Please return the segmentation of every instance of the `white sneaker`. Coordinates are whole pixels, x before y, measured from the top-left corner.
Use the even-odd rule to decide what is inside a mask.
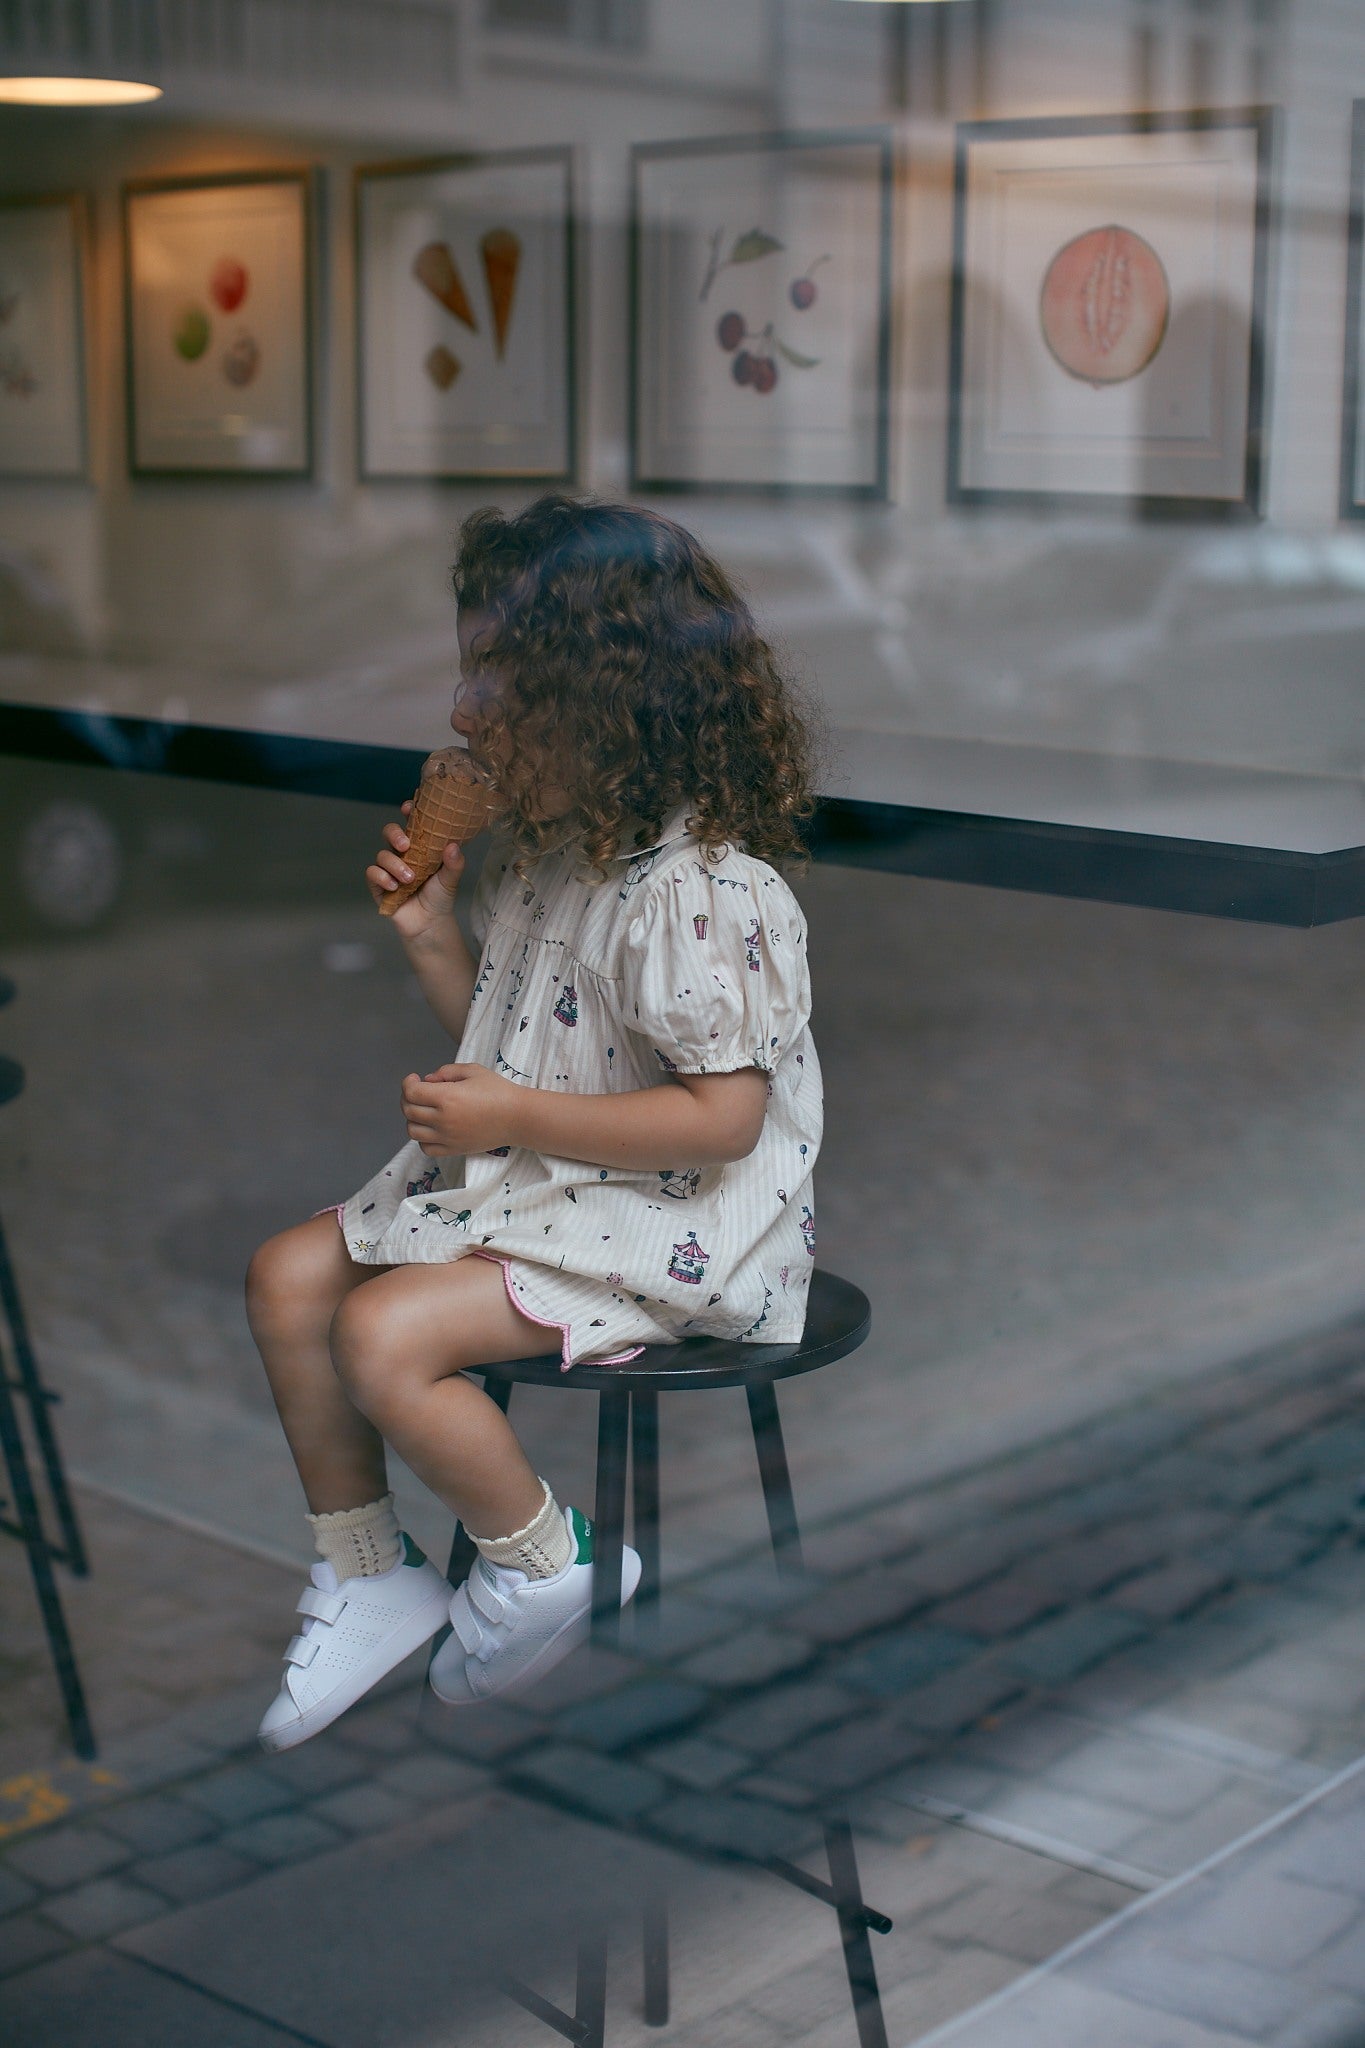
[[[554,1578],[532,1579],[518,1569],[494,1565],[480,1555],[449,1603],[452,1633],[433,1657],[429,1673],[432,1690],[448,1705],[467,1705],[524,1692],[588,1638],[591,1619],[593,1575],[592,1524],[575,1508],[564,1511],[575,1553],[568,1565]],[[623,1546],[622,1607],[633,1597],[641,1578],[641,1559],[633,1547]]]
[[[383,1574],[338,1582],[331,1562],[319,1560],[296,1608],[306,1619],[285,1652],[285,1673],[279,1693],[260,1723],[258,1740],[271,1753],[294,1747],[324,1729],[380,1679],[439,1630],[447,1618],[450,1584],[405,1533],[399,1562]]]

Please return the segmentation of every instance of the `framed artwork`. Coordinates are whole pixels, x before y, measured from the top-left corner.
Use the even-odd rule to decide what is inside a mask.
[[[1160,515],[1255,516],[1261,500],[1272,118],[1269,108],[968,123],[957,130],[947,495],[961,504],[1111,502]]]
[[[1362,273],[1365,263],[1365,99],[1354,102],[1353,114],[1348,259],[1347,321],[1343,389],[1343,423],[1340,495],[1340,510],[1342,518],[1365,519],[1365,423],[1360,416],[1365,399],[1365,283]]]
[[[310,192],[308,173],[271,171],[176,181],[143,181],[123,189],[129,468],[135,476],[174,475],[305,477],[312,473]]]
[[[358,171],[355,188],[359,469],[363,478],[566,481],[575,472],[574,241],[571,151],[552,148],[381,165]]]
[[[644,491],[739,490],[881,499],[887,496],[891,230],[893,158],[889,132],[880,130],[759,136],[638,146],[633,151],[631,468],[633,488]]]
[[[0,200],[0,477],[82,478],[87,467],[82,280],[85,220],[83,201],[75,194]]]

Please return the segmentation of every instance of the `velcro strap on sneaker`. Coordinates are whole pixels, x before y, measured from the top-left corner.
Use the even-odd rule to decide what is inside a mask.
[[[285,1653],[284,1660],[287,1664],[307,1669],[314,1660],[321,1645],[316,1637],[295,1636],[290,1642]]]
[[[471,1611],[466,1588],[461,1587],[451,1604],[450,1613],[452,1631],[467,1654],[475,1653],[483,1639],[484,1632],[475,1616]]]
[[[481,1573],[475,1570],[468,1579],[463,1589],[474,1611],[493,1624],[501,1622],[506,1615],[508,1603],[484,1577]]]
[[[341,1618],[348,1604],[345,1598],[310,1586],[304,1589],[297,1603],[296,1611],[319,1620],[331,1625]]]

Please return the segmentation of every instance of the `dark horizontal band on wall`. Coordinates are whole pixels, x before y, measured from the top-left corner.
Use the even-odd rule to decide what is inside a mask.
[[[920,877],[1307,928],[1365,915],[1365,847],[1314,853],[1106,830],[1051,821],[827,798],[807,831],[812,854],[819,861]],[[423,751],[0,702],[0,754],[383,804],[416,785]]]

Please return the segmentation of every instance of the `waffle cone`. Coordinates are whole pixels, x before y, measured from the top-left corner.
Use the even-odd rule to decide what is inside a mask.
[[[483,236],[480,247],[492,312],[496,355],[500,360],[503,355],[510,323],[522,248],[520,240],[510,229],[493,229]]]
[[[382,915],[392,915],[440,868],[444,845],[453,840],[463,844],[486,826],[500,805],[496,794],[471,763],[467,751],[456,746],[438,750],[427,758],[406,827],[410,842],[403,859],[412,872],[414,880],[384,894],[379,906]]]
[[[423,285],[443,306],[472,330],[477,332],[477,322],[454,258],[447,244],[443,242],[432,242],[422,248],[413,262],[413,273]]]

